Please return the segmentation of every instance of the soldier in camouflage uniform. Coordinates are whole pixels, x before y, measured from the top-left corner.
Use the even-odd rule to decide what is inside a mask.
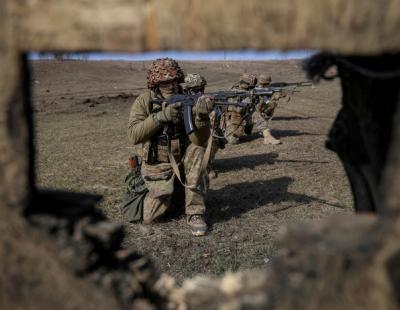
[[[230,144],[235,144],[239,143],[241,137],[247,134],[251,134],[253,126],[252,115],[245,115],[245,109],[242,107],[229,106],[225,112],[224,111],[223,116],[221,119],[222,127],[225,133],[225,137]],[[254,74],[250,74],[244,73],[240,78],[239,82],[232,87],[233,90],[251,90],[256,86],[257,80],[256,76]],[[250,98],[246,98],[243,102],[246,102],[250,103]]]
[[[207,82],[205,78],[201,75],[196,73],[191,73],[186,75],[184,79],[184,83],[181,84],[182,87],[184,92],[188,94],[202,94],[205,92],[205,88],[207,84]]]
[[[269,126],[275,110],[278,104],[278,100],[286,95],[281,93],[275,92],[272,96],[268,97],[261,97],[259,102],[256,106],[256,113],[253,114],[253,121],[255,129],[262,132],[264,139],[262,144],[267,144],[276,145],[281,143],[281,141],[272,136]],[[260,75],[258,79],[258,83],[257,87],[264,88],[268,88],[271,82],[271,77],[264,75]]]
[[[211,127],[218,137],[214,136],[212,141],[211,152],[208,165],[208,173],[210,178],[216,178],[217,174],[213,166],[214,160],[218,149],[224,149],[227,142],[222,133],[219,127],[219,123],[216,119],[215,111],[210,112],[210,119]],[[204,94],[207,83],[205,78],[199,74],[196,73],[186,74],[186,76],[183,84],[181,84],[185,93],[192,94]]]
[[[183,200],[188,223],[193,235],[200,236],[205,234],[207,230],[207,225],[204,218],[205,210],[204,198],[208,187],[208,176],[202,169],[202,162],[210,132],[209,115],[213,107],[212,101],[205,97],[200,97],[193,109],[195,123],[197,130],[188,136],[185,133],[181,114],[180,103],[167,105],[165,102],[161,104],[153,103],[149,100],[153,98],[165,99],[174,94],[183,93],[179,84],[183,82],[184,74],[176,61],[169,58],[163,58],[155,60],[151,65],[147,74],[147,85],[149,90],[139,96],[132,105],[128,127],[128,138],[133,145],[142,144],[142,162],[141,169],[145,185],[148,189],[143,202],[143,223],[148,224],[159,218],[173,208],[179,207],[179,202]],[[178,176],[174,171],[175,163],[178,163],[178,172],[182,181],[178,183]]]

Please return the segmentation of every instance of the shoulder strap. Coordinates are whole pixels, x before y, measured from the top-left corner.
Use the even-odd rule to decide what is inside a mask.
[[[214,129],[213,129],[210,134],[205,152],[204,156],[201,163],[201,170],[202,172],[206,171],[208,164],[209,161],[211,156],[212,145],[214,132]]]

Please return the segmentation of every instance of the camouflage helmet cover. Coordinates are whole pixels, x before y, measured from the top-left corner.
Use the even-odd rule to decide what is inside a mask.
[[[242,74],[240,78],[239,83],[245,83],[249,85],[250,86],[254,87],[257,83],[257,77],[253,74],[245,73],[243,74]]]
[[[155,87],[161,83],[173,80],[177,80],[178,83],[182,83],[184,78],[184,74],[177,61],[173,59],[169,58],[162,58],[154,60],[150,66],[147,73],[147,87],[151,89]]]
[[[258,80],[259,84],[270,84],[272,80],[271,76],[266,76],[268,75],[261,74],[260,76],[259,74]]]
[[[191,74],[187,74],[182,85],[183,87],[187,89],[194,88],[198,88],[205,87],[207,84],[206,79],[202,76],[200,74],[194,73],[189,73]]]

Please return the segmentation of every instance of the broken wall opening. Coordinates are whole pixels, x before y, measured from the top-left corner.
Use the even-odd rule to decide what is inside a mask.
[[[241,145],[228,147],[217,154],[216,167],[219,177],[211,182],[211,188],[207,200],[208,211],[207,216],[213,230],[205,240],[196,240],[191,237],[183,217],[179,216],[163,223],[147,226],[131,224],[125,225],[126,236],[124,244],[152,258],[162,271],[175,276],[179,281],[197,274],[221,274],[225,272],[265,267],[278,248],[275,239],[280,227],[290,222],[325,217],[329,215],[351,212],[352,200],[347,181],[336,155],[324,148],[325,135],[339,108],[340,96],[339,80],[297,89],[291,96],[291,100],[280,103],[272,124],[272,132],[283,141],[283,146],[263,146],[261,133],[256,129]],[[142,152],[128,145],[126,134],[126,126],[130,108],[135,98],[146,89],[146,73],[150,61],[83,61],[78,59],[61,61],[37,60],[31,62],[33,95],[33,104],[36,122],[36,131],[38,187],[98,194],[104,196],[99,207],[112,221],[120,223],[124,222],[120,208],[125,189],[124,179],[129,171],[128,159],[132,152]],[[185,73],[199,73],[205,76],[208,82],[206,91],[229,90],[243,72],[272,75],[274,81],[296,82],[305,80],[301,59],[266,61],[179,61]]]
[[[20,221],[18,226],[9,224],[22,219],[13,211],[6,208],[11,205],[26,203],[30,193],[27,168],[28,156],[25,119],[19,118],[15,123],[20,131],[10,132],[6,124],[9,119],[6,113],[20,109],[19,101],[13,101],[14,105],[10,108],[11,95],[20,85],[19,54],[23,51],[35,49],[61,48],[68,45],[68,49],[83,48],[131,49],[135,50],[168,44],[181,47],[190,44],[197,47],[222,45],[229,41],[231,47],[242,44],[240,37],[243,30],[238,22],[230,33],[231,40],[221,40],[227,33],[223,34],[225,28],[220,27],[220,19],[214,17],[221,11],[199,5],[194,15],[184,15],[187,19],[176,18],[175,13],[168,19],[168,14],[148,20],[147,27],[138,27],[143,19],[147,20],[152,6],[159,6],[161,12],[170,12],[171,7],[181,2],[170,1],[154,2],[145,11],[139,2],[134,5],[121,0],[110,4],[119,10],[122,18],[117,20],[114,14],[98,14],[111,9],[105,3],[97,5],[95,10],[82,2],[72,6],[69,2],[61,8],[43,1],[31,2],[20,2],[8,1],[2,3],[1,33],[4,40],[1,45],[2,61],[2,79],[0,131],[1,163],[0,184],[1,209],[3,222],[1,226],[3,236],[17,236],[15,244],[22,248],[22,241],[33,242],[32,251],[24,251],[26,261],[30,261],[40,247],[52,245],[43,234],[35,239],[32,230]],[[331,0],[316,8],[314,1],[283,2],[266,7],[264,1],[253,2],[259,12],[268,12],[266,19],[258,17],[255,21],[260,23],[258,27],[248,27],[246,34],[260,39],[247,41],[252,45],[277,46],[283,48],[298,45],[317,46],[317,48],[333,49],[345,54],[379,55],[384,52],[398,50],[397,34],[398,28],[398,1],[370,2],[363,3],[362,8],[352,1],[335,1]],[[327,281],[319,300],[321,307],[330,301],[338,300],[352,308],[359,306],[369,306],[373,308],[396,308],[390,285],[384,285],[385,273],[378,273],[372,268],[369,272],[362,268],[354,273],[347,273],[340,276],[335,272],[336,285],[332,286],[332,281]],[[263,293],[259,298],[272,307],[283,300],[289,305],[299,305],[301,301],[315,305],[315,299],[304,296],[310,296],[299,290],[309,288],[308,292],[320,292],[321,286],[313,282],[316,272],[306,273],[311,269],[305,268],[304,277],[299,277],[298,268],[293,268],[293,264],[283,265],[281,270],[295,270],[287,282],[279,278],[272,283],[283,283],[280,289],[274,288],[273,292],[279,292],[286,296],[298,296],[298,299],[279,298],[276,294],[273,299],[264,300],[268,284],[257,286]],[[376,241],[363,236],[378,236],[381,240],[396,247],[398,238],[396,234],[395,212],[393,212],[393,222],[383,217],[379,225],[373,226],[377,231],[369,229],[364,230],[353,223],[360,223],[362,217],[351,218],[347,227],[353,227],[362,234],[357,240]],[[398,208],[397,180],[398,174],[398,144],[395,139],[390,150],[388,167],[386,201],[394,210]],[[219,33],[218,37],[210,41],[206,32],[201,41],[194,34],[199,25],[192,22],[200,16],[209,16],[203,20],[206,28],[209,20],[218,20],[208,33]],[[238,9],[222,1],[215,4],[219,7],[228,7],[232,9],[224,15],[225,21],[238,21],[243,13],[254,8],[246,5]],[[65,299],[72,302],[82,294],[94,304],[96,300],[99,305],[105,305],[109,299],[97,295],[97,299],[88,293],[96,290],[81,290],[82,286],[77,286],[78,293]],[[342,250],[334,251],[325,261],[312,243],[308,252],[302,246],[298,253],[315,253],[316,262],[331,262]],[[378,256],[381,259],[373,259],[364,252],[355,256],[362,260],[367,268],[371,262],[379,269],[388,252]],[[230,300],[235,306],[240,302],[234,291],[222,290],[224,301]],[[45,251],[41,261],[59,262],[58,252]],[[181,32],[167,31],[157,33],[157,20],[161,20],[160,29],[184,29],[188,32],[183,37]],[[365,249],[365,245],[358,248],[353,239],[347,242],[339,242],[347,249]],[[41,299],[26,297],[39,303],[49,305],[49,295],[43,294]],[[341,225],[339,231],[347,232],[343,239],[347,241],[349,236],[358,236],[351,228],[348,232]],[[277,29],[278,33],[266,31],[263,37],[256,36],[260,28]],[[64,22],[57,23],[49,22],[57,18],[82,27],[66,27]],[[343,288],[343,283],[347,284],[348,291],[334,292],[329,289],[333,287]],[[52,296],[65,296],[64,289],[55,290],[53,285]],[[325,228],[320,226],[321,231],[312,236],[313,241],[326,233]],[[360,299],[357,294],[351,294],[351,288],[358,293],[361,286],[364,294]],[[12,253],[15,248],[8,243],[5,255]],[[98,28],[98,16],[103,16],[104,27]],[[304,227],[293,233],[299,236],[308,229]],[[186,2],[186,13],[191,11],[192,2]],[[202,300],[211,302],[210,294],[204,294]],[[310,262],[308,255],[304,254],[304,267]],[[66,285],[69,292],[76,292],[73,285]],[[333,220],[327,227],[338,227],[337,222]],[[388,235],[379,233],[379,227],[384,227]],[[118,20],[118,33],[111,25]],[[54,42],[54,35],[58,30],[61,36]],[[197,289],[191,297],[199,296],[201,291]],[[336,232],[332,232],[332,240],[338,240]],[[18,294],[13,303],[22,302]],[[180,23],[186,26],[191,23],[192,27],[176,27]],[[52,27],[44,28],[40,27],[47,22]],[[16,231],[25,232],[23,239]],[[54,278],[48,277],[49,283],[54,283]],[[398,137],[398,128],[394,128],[395,136]],[[294,286],[296,291],[284,290]],[[62,274],[66,275],[65,269],[59,268]],[[28,278],[20,283],[31,283]],[[355,275],[356,279],[349,279],[350,275]],[[354,22],[353,16],[361,17]],[[352,264],[347,262],[346,271]],[[248,284],[254,283],[254,276]],[[76,279],[68,278],[76,284]],[[220,289],[212,291],[221,293]],[[60,306],[58,297],[56,305]],[[382,289],[379,294],[376,288]],[[7,234],[5,227],[10,229]],[[319,267],[325,265],[316,263]],[[296,283],[302,284],[296,288]],[[304,283],[314,283],[308,286]],[[138,19],[133,18],[137,13]],[[2,289],[1,292],[10,292]]]

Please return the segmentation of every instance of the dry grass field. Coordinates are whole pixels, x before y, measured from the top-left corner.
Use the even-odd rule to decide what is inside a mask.
[[[275,146],[263,145],[261,136],[256,132],[239,145],[230,145],[217,154],[216,167],[220,177],[211,181],[211,188],[207,199],[208,221],[212,229],[206,237],[200,238],[192,237],[183,217],[149,226],[138,224],[126,224],[121,215],[120,206],[125,188],[124,179],[129,171],[128,158],[135,149],[127,143],[126,128],[130,107],[135,97],[145,89],[146,62],[31,61],[33,99],[35,118],[37,179],[39,186],[102,194],[104,198],[99,206],[112,221],[124,223],[127,234],[125,245],[152,257],[161,270],[175,276],[178,280],[201,273],[220,274],[224,272],[263,267],[278,249],[275,239],[280,228],[291,222],[313,220],[340,213],[352,212],[352,199],[349,186],[342,167],[336,155],[325,148],[327,134],[340,105],[341,94],[338,81],[321,83],[313,87],[307,87],[293,94],[290,102],[280,104],[272,124],[273,133],[282,140],[283,144]],[[181,62],[186,73],[202,73],[208,80],[208,90],[229,89],[242,72],[266,73],[271,74],[274,81],[292,81],[305,80],[298,60],[266,62]]]

